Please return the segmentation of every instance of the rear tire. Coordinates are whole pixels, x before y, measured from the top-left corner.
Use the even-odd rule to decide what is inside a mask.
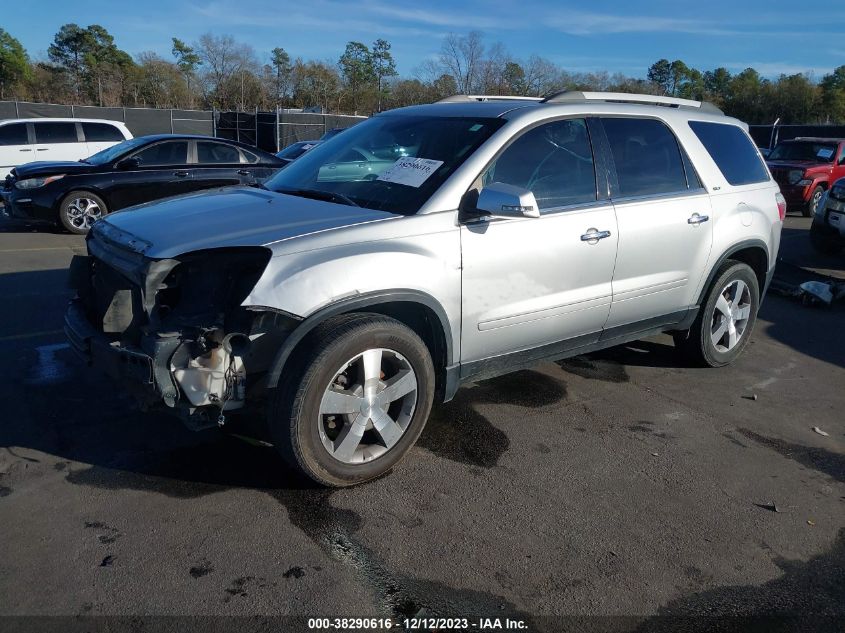
[[[286,461],[320,484],[335,487],[350,486],[376,478],[393,468],[417,440],[428,418],[434,397],[435,379],[433,364],[426,344],[404,324],[383,315],[362,313],[335,317],[318,326],[302,343],[302,351],[291,358],[269,409],[269,427],[275,445]]]
[[[753,270],[746,264],[728,259],[718,270],[696,319],[688,332],[674,335],[676,347],[695,364],[712,367],[720,367],[732,363],[747,345],[751,335],[759,306],[759,283]]]
[[[63,227],[72,234],[86,235],[95,221],[108,214],[108,209],[103,199],[97,195],[87,191],[72,191],[65,196],[60,204],[59,211],[59,219]]]

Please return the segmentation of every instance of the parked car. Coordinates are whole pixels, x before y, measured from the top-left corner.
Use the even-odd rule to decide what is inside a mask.
[[[324,141],[329,140],[349,128],[333,128],[328,130],[321,136],[319,140]]]
[[[805,217],[812,217],[824,192],[829,189],[831,183],[845,176],[845,139],[804,137],[799,137],[795,139],[779,142],[769,154],[767,160],[769,168],[787,202],[788,208],[800,210]]]
[[[106,120],[65,118],[33,118],[31,119],[12,119],[0,121],[0,179],[5,178],[15,166],[34,161],[77,161],[125,140],[133,138],[130,132],[122,122]]]
[[[201,136],[173,135],[168,134],[139,137],[113,146],[77,162],[36,162],[16,167],[6,179],[3,194],[6,215],[14,218],[57,223],[72,233],[85,234],[94,222],[108,213],[142,203],[199,190],[240,184],[249,185],[259,183],[285,163],[269,153],[236,142]]]
[[[810,232],[811,245],[819,252],[825,254],[835,254],[841,251],[845,245],[845,177],[835,182],[822,198],[815,212]]]
[[[696,363],[716,368],[732,362],[748,344],[762,297],[774,271],[786,204],[743,124],[706,103],[644,95],[566,92],[544,99],[457,96],[438,103],[383,112],[310,151],[265,182],[264,189],[234,188],[160,202],[98,221],[87,238],[88,256],[75,258],[70,273],[78,293],[64,319],[73,349],[138,392],[145,405],[164,405],[195,429],[234,424],[231,413],[265,410],[271,442],[289,462],[323,485],[346,486],[372,479],[392,468],[418,439],[434,401],[450,401],[461,384],[503,374],[543,359],[561,359],[667,331]],[[362,147],[374,178],[328,176],[327,169]]]
[[[319,140],[312,140],[310,141],[302,141],[291,144],[276,154],[277,157],[283,160],[287,163],[292,161],[299,157],[307,151],[318,145],[323,141]]]

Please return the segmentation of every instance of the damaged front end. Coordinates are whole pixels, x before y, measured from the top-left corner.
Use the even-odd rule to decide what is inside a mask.
[[[298,323],[299,318],[279,311],[248,309],[241,306],[268,264],[272,252],[262,247],[235,247],[196,251],[170,259],[155,259],[145,255],[151,246],[105,222],[98,222],[88,236],[88,256],[75,257],[70,268],[71,284],[78,293],[66,312],[65,331],[74,349],[90,364],[100,367],[130,390],[145,410],[162,404],[179,415],[189,427],[197,430],[224,423],[226,412],[260,403],[265,386],[263,378],[282,342]]]

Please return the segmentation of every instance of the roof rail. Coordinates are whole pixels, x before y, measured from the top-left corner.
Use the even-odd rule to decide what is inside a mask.
[[[589,101],[593,102],[628,103],[655,105],[678,108],[688,108],[715,114],[723,114],[722,110],[710,102],[703,102],[673,97],[613,92],[601,92],[569,91],[565,90],[548,95],[541,102],[555,104],[584,102]]]
[[[510,95],[475,95],[457,94],[440,99],[435,103],[448,103],[457,102],[476,101],[480,102],[491,101],[542,101],[543,99],[539,97],[534,97]]]

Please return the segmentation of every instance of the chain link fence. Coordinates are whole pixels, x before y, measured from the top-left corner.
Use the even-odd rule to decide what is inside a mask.
[[[749,132],[758,147],[765,148],[772,148],[780,141],[788,140],[799,137],[845,138],[845,126],[841,125],[789,125],[749,125]]]
[[[197,110],[84,106],[36,103],[17,101],[0,101],[0,120],[8,119],[49,117],[105,119],[124,122],[134,136],[166,133],[208,135],[242,142],[274,153],[294,142],[319,139],[326,131],[335,128],[348,128],[367,117],[310,113],[289,110],[240,112],[209,110]]]

